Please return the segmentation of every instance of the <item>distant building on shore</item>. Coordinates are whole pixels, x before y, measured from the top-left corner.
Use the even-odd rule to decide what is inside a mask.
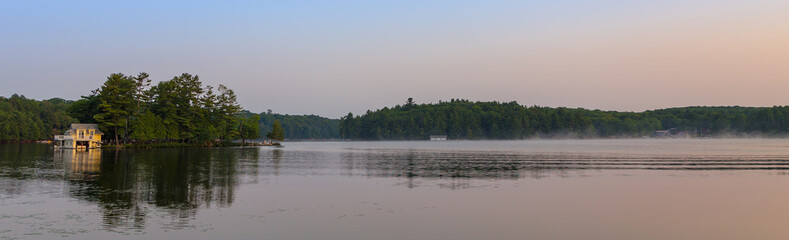
[[[65,132],[64,135],[55,135],[54,139],[56,143],[56,147],[71,149],[84,149],[101,148],[101,137],[103,134],[99,129],[97,124],[71,124],[70,129]]]
[[[658,138],[668,138],[685,137],[682,135],[687,135],[683,132],[676,128],[669,128],[671,129],[659,130],[655,131],[652,135],[651,137]]]
[[[430,135],[430,141],[446,141],[447,139],[447,135]]]
[[[670,137],[671,135],[671,131],[669,130],[656,130],[652,137],[661,138]]]
[[[704,137],[709,137],[711,130],[702,128],[698,130],[680,130],[677,128],[671,128],[664,130],[658,130],[653,133],[650,137],[657,138],[683,138]]]

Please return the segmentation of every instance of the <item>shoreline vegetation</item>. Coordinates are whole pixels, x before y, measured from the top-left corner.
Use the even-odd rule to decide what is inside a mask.
[[[216,88],[202,84],[198,76],[185,73],[168,80],[152,85],[149,75],[143,72],[135,76],[114,73],[108,76],[102,85],[77,101],[70,101],[58,98],[40,101],[32,100],[16,94],[8,98],[0,97],[0,140],[51,140],[54,135],[62,134],[72,123],[96,123],[104,134],[103,145],[125,146],[129,144],[143,146],[224,146],[226,142],[240,141],[240,145],[245,145],[247,140],[260,139],[262,135],[260,128],[260,115],[249,114],[240,107],[232,90],[221,84]],[[276,142],[284,140],[284,131],[278,120],[275,120],[268,135],[270,141]]]
[[[331,119],[314,115],[286,115],[274,113],[270,110],[258,114],[242,109],[237,102],[233,91],[222,85],[216,88],[203,85],[198,76],[185,73],[153,85],[145,72],[132,77],[117,73],[109,75],[103,85],[76,101],[55,98],[38,101],[16,94],[9,97],[0,97],[0,143],[45,141],[64,132],[73,123],[97,123],[105,134],[105,146],[175,147],[182,146],[206,147],[211,146],[234,146],[226,142],[240,142],[242,146],[249,140],[266,138],[275,142],[287,139],[297,141],[392,140],[427,140],[430,135],[445,135],[448,140],[583,139],[632,138],[656,137],[661,138],[782,138],[789,137],[789,106],[757,107],[743,107],[737,106],[711,107],[703,106],[660,109],[641,112],[622,112],[559,107],[525,106],[515,102],[476,102],[460,99],[418,104],[410,97],[404,104],[369,111],[360,115],[348,114],[339,119]]]
[[[162,143],[129,143],[121,145],[103,145],[101,149],[120,148],[181,148],[204,147],[236,147],[259,146],[281,146],[281,143],[277,142],[269,143],[248,143],[226,142],[221,142],[210,145],[188,143],[174,142],[166,142]]]
[[[474,102],[462,99],[454,99],[437,103],[417,104],[410,98],[403,104],[367,112],[361,115],[349,113],[340,120],[340,134],[344,139],[365,140],[424,140],[431,135],[441,135],[450,140],[467,140],[486,139],[490,140],[543,139],[589,139],[654,137],[661,138],[694,138],[705,137],[720,138],[735,137],[750,138],[757,137],[780,138],[789,136],[789,106],[757,107],[709,107],[703,106],[660,109],[641,112],[625,112],[594,110],[579,108],[528,106],[521,105],[516,102]]]

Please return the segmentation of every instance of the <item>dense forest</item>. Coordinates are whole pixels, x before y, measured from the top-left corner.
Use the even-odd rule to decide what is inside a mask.
[[[55,98],[38,101],[15,94],[10,97],[0,97],[0,141],[17,140],[43,140],[64,132],[71,123],[99,123],[106,139],[113,142],[135,142],[172,141],[208,145],[221,141],[261,138],[272,132],[275,120],[279,122],[285,139],[351,139],[370,140],[387,139],[394,140],[427,139],[429,135],[446,135],[451,139],[507,139],[576,137],[581,138],[634,137],[655,136],[658,130],[664,130],[665,136],[770,136],[783,136],[789,133],[789,106],[759,107],[693,107],[673,108],[639,112],[621,112],[557,107],[524,106],[514,102],[473,102],[466,100],[454,100],[432,104],[415,104],[411,98],[405,104],[367,112],[358,117],[350,113],[339,120],[310,115],[286,115],[267,112],[257,114],[242,110],[237,103],[233,91],[221,85],[217,88],[202,85],[197,75],[184,74],[151,86],[147,74],[142,73],[136,76],[112,74],[102,86],[76,101]]]
[[[98,123],[106,140],[117,144],[133,142],[149,142],[153,141],[178,142],[207,145],[237,139],[261,137],[258,126],[259,118],[255,117],[249,119],[238,117],[241,109],[232,90],[222,85],[215,89],[210,86],[203,86],[198,76],[185,73],[152,86],[148,74],[143,73],[133,76],[117,73],[109,75],[102,85],[78,101],[68,101],[58,98],[41,101],[27,99],[22,96],[14,95],[10,98],[0,98],[0,140],[27,140],[50,139],[57,134],[61,134],[73,123]]]
[[[272,132],[275,121],[279,122],[284,134],[288,140],[319,140],[340,139],[339,126],[339,119],[331,119],[314,115],[294,115],[273,113],[271,110],[257,114],[245,110],[239,115],[245,118],[259,117],[259,126],[261,134]]]
[[[284,131],[284,135],[289,139],[300,139],[304,140],[317,139],[340,139],[339,126],[339,119],[331,119],[314,115],[286,115],[273,113],[269,111],[270,112],[264,112],[259,114],[260,118],[260,126],[261,132],[271,132],[273,124],[277,119],[280,123]]]
[[[32,100],[16,94],[13,94],[10,98],[0,97],[0,140],[23,140],[50,139],[55,134],[60,134],[72,123],[77,121],[68,114],[66,110],[73,102],[58,98],[40,101]]]
[[[237,117],[242,108],[238,105],[234,91],[220,84],[215,90],[212,86],[203,86],[199,76],[186,73],[152,85],[148,73],[141,73],[135,76],[116,73],[110,75],[101,87],[69,106],[68,112],[82,123],[96,122],[105,134],[105,138],[117,143],[161,141],[212,145],[217,142],[239,139],[260,137],[255,119],[245,119]]]
[[[15,94],[9,98],[0,97],[0,140],[41,140],[52,139],[54,135],[63,134],[69,127],[71,123],[98,123],[106,141],[116,143],[143,142],[180,142],[194,144],[209,145],[239,139],[254,139],[266,136],[276,136],[277,140],[287,139],[339,139],[338,120],[311,115],[284,115],[267,112],[256,114],[244,110],[240,107],[232,90],[222,85],[215,88],[203,85],[198,76],[186,73],[152,85],[148,74],[143,73],[133,76],[116,73],[109,76],[101,86],[80,99],[73,101],[56,98],[39,101]],[[281,129],[274,131],[275,121],[279,121]]]
[[[694,107],[674,108],[640,112],[623,112],[565,108],[561,107],[555,108],[535,106],[527,107],[514,102],[475,102],[453,99],[448,102],[440,102],[436,104],[416,104],[410,97],[405,104],[373,111],[368,111],[360,116],[355,116],[351,113],[341,118],[339,128],[343,138],[371,140],[384,139],[396,140],[427,139],[429,135],[446,135],[451,139],[520,139],[536,137],[550,138],[559,137],[597,138],[618,137],[633,137],[654,136],[658,130],[665,130],[666,136],[741,136],[757,134],[764,136],[777,136],[789,133],[789,106],[759,107]]]

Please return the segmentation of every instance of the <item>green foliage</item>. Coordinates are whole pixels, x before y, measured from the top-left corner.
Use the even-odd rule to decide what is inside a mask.
[[[335,119],[330,119],[323,117],[312,115],[286,115],[267,112],[259,114],[260,118],[261,132],[267,133],[272,131],[274,122],[278,120],[283,130],[283,135],[287,136],[290,139],[336,139],[340,138],[339,131],[339,120]],[[245,114],[253,114],[251,113],[245,112]]]
[[[75,101],[68,106],[67,111],[69,115],[77,119],[81,123],[97,123],[94,116],[100,113],[99,110],[99,106],[101,102],[98,97],[98,89],[93,91],[91,95],[86,96],[82,96],[82,99]]]
[[[221,138],[226,139],[236,139],[240,137],[239,131],[235,126],[237,115],[241,110],[241,107],[238,105],[236,96],[233,90],[230,89],[225,86],[220,84],[217,90],[220,93],[215,97],[216,102],[213,111],[212,118],[220,130],[221,128]]]
[[[134,95],[136,102],[136,110],[141,111],[145,108],[144,104],[150,101],[151,97],[149,92],[145,91],[150,87],[152,81],[148,73],[142,72],[133,78],[135,82],[135,90]]]
[[[141,101],[154,114],[160,118],[162,124],[166,130],[164,139],[206,144],[213,145],[220,141],[240,138],[238,130],[238,121],[236,116],[241,109],[232,90],[223,85],[218,85],[218,94],[214,94],[214,88],[210,86],[203,86],[198,76],[185,73],[170,80],[160,82],[143,93],[138,95],[147,97]]]
[[[136,76],[128,76],[118,73],[109,76],[102,87],[69,107],[69,113],[83,122],[98,122],[106,133],[124,137],[124,142],[131,140],[139,142],[178,142],[201,145],[215,145],[221,142],[240,138],[238,121],[236,116],[241,109],[232,90],[220,84],[216,94],[212,86],[203,86],[198,76],[185,73],[166,81],[162,81],[152,86],[148,73],[141,73]]]
[[[66,108],[73,102],[58,98],[53,98],[48,100],[38,101],[26,98],[20,95],[15,94],[8,98],[0,97],[0,140],[28,140],[51,139],[53,135],[60,134],[77,120],[68,115]]]
[[[284,131],[278,120],[275,120],[272,126],[272,131],[267,134],[267,138],[270,139],[279,141],[283,141],[284,139]]]
[[[257,139],[261,137],[260,131],[259,127],[260,127],[259,123],[260,117],[259,115],[252,115],[248,117],[243,119],[242,118],[241,138],[244,139]]]
[[[138,116],[133,120],[132,129],[134,130],[131,135],[132,138],[137,140],[144,141],[161,140],[167,138],[167,129],[163,122],[161,118],[150,111],[146,111],[146,112]]]
[[[98,92],[98,99],[100,100],[99,109],[99,113],[94,116],[100,127],[106,133],[112,133],[115,137],[115,142],[118,143],[120,134],[125,136],[125,131],[129,123],[131,116],[135,110],[135,101],[136,83],[132,76],[126,76],[120,73],[114,73],[109,76],[105,82],[100,88]]]
[[[452,139],[519,139],[535,137],[635,137],[652,135],[657,130],[673,128],[693,135],[760,134],[775,135],[789,133],[789,106],[777,106],[768,108],[720,107],[694,107],[663,109],[638,113],[580,109],[539,107],[539,106],[526,107],[513,102],[506,103],[492,102],[471,102],[467,100],[454,100],[432,104],[415,104],[410,98],[405,105],[371,111],[357,117],[351,113],[341,118],[339,125],[340,134],[346,139],[391,139],[395,140],[408,139],[425,139],[432,134],[445,135]]]
[[[185,73],[152,86],[148,73],[141,73],[136,76],[129,76],[119,73],[109,75],[102,86],[76,102],[56,98],[39,102],[15,95],[8,99],[0,97],[0,140],[18,140],[51,139],[53,135],[62,134],[73,122],[98,123],[107,136],[114,136],[115,144],[121,145],[130,141],[150,143],[175,142],[188,143],[188,145],[214,145],[240,138],[238,115],[241,109],[232,90],[223,85],[219,85],[216,94],[212,86],[203,86],[198,76]],[[256,115],[245,123],[250,131],[245,134],[246,138],[259,138],[259,116]]]

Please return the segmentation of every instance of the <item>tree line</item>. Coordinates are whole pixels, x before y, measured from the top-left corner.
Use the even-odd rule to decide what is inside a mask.
[[[277,114],[270,111],[256,114],[242,109],[237,102],[235,92],[223,85],[215,87],[203,85],[198,76],[187,73],[153,84],[148,74],[126,75],[119,72],[108,76],[102,85],[77,101],[55,98],[39,101],[15,94],[8,98],[0,97],[0,140],[44,140],[63,133],[69,128],[71,123],[97,123],[105,134],[105,140],[120,144],[134,142],[178,142],[194,144],[211,145],[231,140],[255,139],[265,137],[275,140],[294,139],[339,139],[338,120],[311,115],[287,115]]]
[[[46,100],[38,101],[26,98],[21,95],[15,94],[8,98],[0,97],[0,140],[27,140],[50,139],[56,134],[62,134],[76,119],[70,116],[66,110],[72,101],[56,98]]]
[[[259,121],[261,132],[269,132],[273,131],[274,122],[280,122],[284,135],[291,139],[340,139],[339,124],[339,119],[331,119],[314,115],[293,115],[272,113],[271,110],[257,114],[247,112],[248,115],[258,115],[260,119]]]
[[[9,97],[0,97],[0,141],[50,139],[68,129],[71,123],[99,123],[107,139],[113,142],[180,142],[209,145],[222,141],[259,138],[265,136],[293,139],[354,139],[367,140],[388,139],[392,140],[427,139],[429,135],[446,135],[451,139],[520,139],[538,137],[568,137],[593,138],[650,136],[657,130],[673,130],[701,136],[720,136],[756,134],[768,136],[782,136],[789,133],[789,106],[757,107],[689,107],[664,109],[641,112],[621,112],[558,107],[524,106],[514,102],[474,102],[458,99],[431,104],[415,104],[412,99],[401,105],[367,112],[358,116],[350,113],[339,120],[310,115],[286,115],[267,112],[256,114],[241,109],[232,90],[222,85],[216,88],[203,85],[197,76],[186,73],[152,85],[146,73],[135,75],[111,74],[101,87],[76,101],[55,98],[38,101],[16,94]],[[269,136],[277,120],[282,130]]]
[[[255,118],[251,120],[239,118],[240,107],[234,91],[221,84],[216,88],[201,83],[199,76],[185,73],[168,80],[152,85],[149,75],[143,72],[133,76],[116,73],[109,75],[102,86],[75,102],[69,107],[68,112],[82,123],[97,123],[111,142],[116,143],[163,141],[210,145],[218,141],[226,141],[235,139],[260,138]]]
[[[386,107],[357,116],[350,113],[340,119],[339,128],[342,138],[368,140],[398,140],[427,139],[429,135],[446,135],[451,139],[520,139],[536,137],[552,138],[557,137],[597,138],[618,137],[640,137],[653,135],[658,130],[668,129],[686,133],[690,136],[714,136],[756,134],[775,136],[789,133],[789,106],[759,107],[695,107],[673,108],[641,112],[626,112],[591,110],[579,108],[524,106],[514,102],[473,102],[461,99],[453,99],[447,102],[443,101],[436,104],[417,104],[410,98],[402,105],[397,105],[391,108]]]

